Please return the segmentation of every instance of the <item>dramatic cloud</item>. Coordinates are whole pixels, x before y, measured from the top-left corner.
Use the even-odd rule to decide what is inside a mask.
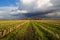
[[[27,11],[25,10],[18,10],[18,7],[14,6],[7,6],[3,7],[0,7],[0,19],[15,19],[16,18],[17,19],[19,17],[23,17],[23,15],[17,16],[16,15],[17,14],[21,14],[19,13],[23,14],[21,13],[27,13]],[[11,15],[15,15],[15,16],[13,16]]]
[[[39,16],[41,16],[41,14],[42,14],[42,16],[51,17],[51,18],[57,18],[57,17],[60,18],[60,0],[19,0],[17,1],[15,0],[15,4],[12,5],[12,4],[8,6],[0,6],[0,18],[12,18],[13,19],[13,18],[26,17],[26,15],[22,15],[22,14],[31,13],[32,14],[32,13],[35,13],[35,14],[32,15],[38,14],[38,12],[40,12],[40,15]],[[45,13],[42,13],[42,12],[45,12]],[[28,14],[28,16],[30,15]],[[36,12],[36,13],[35,12]],[[46,12],[47,12],[47,13]],[[36,15],[37,16],[37,15]]]
[[[51,6],[53,6],[53,4],[49,1],[51,0],[20,0],[19,4],[22,4],[17,6],[21,6],[19,7],[23,10],[28,10],[26,11],[31,12],[39,10],[39,11],[42,10],[43,10]]]

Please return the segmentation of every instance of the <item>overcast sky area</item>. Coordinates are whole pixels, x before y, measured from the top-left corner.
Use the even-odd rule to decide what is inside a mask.
[[[0,19],[18,19],[30,16],[31,18],[31,16],[34,17],[41,17],[45,18],[43,17],[47,18],[60,19],[60,0],[0,0]],[[24,15],[23,16],[23,14],[24,14]]]

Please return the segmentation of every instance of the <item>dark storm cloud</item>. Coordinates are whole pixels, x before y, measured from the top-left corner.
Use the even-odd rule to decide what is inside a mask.
[[[18,0],[18,2],[16,2],[16,5],[13,5],[0,7],[0,18],[4,18],[9,19],[7,18],[12,19],[18,19],[26,17],[40,17],[53,18],[60,18],[60,0]]]

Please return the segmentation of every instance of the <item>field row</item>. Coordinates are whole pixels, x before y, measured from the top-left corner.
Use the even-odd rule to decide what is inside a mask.
[[[54,23],[44,22],[32,20],[27,20],[29,21],[24,21],[21,23],[22,25],[17,28],[13,31],[12,30],[9,34],[2,38],[0,40],[60,40],[60,31],[59,33],[60,29],[60,25],[55,25]],[[59,24],[58,22],[57,24]],[[25,23],[24,24],[24,22],[25,22]],[[21,24],[19,24],[19,25],[20,25]]]
[[[44,38],[46,37],[47,39],[46,40],[60,40],[60,31],[59,33],[60,29],[60,27],[59,29],[60,25],[56,27],[56,26],[52,24],[39,22],[35,22],[35,23],[40,31],[42,32],[43,38],[41,38],[45,40]],[[44,35],[43,36],[43,34],[44,34]]]
[[[10,22],[7,21],[0,23],[0,38],[2,38],[9,34],[11,32],[18,28],[19,26],[25,22],[25,20],[21,21],[23,20],[19,21],[8,21]]]

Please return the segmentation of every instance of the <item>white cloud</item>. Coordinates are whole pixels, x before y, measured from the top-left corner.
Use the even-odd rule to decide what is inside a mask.
[[[30,4],[36,0],[21,0],[22,3],[26,5],[26,4]]]
[[[4,7],[0,7],[0,18],[3,18],[8,17],[6,18],[11,17],[10,15],[11,11],[12,13],[14,9],[15,10],[18,8],[14,6],[2,6]]]
[[[52,6],[52,3],[51,5],[50,0],[38,0],[37,3],[37,8],[45,8],[51,6]]]
[[[17,9],[17,7],[11,6],[3,6],[5,7],[0,7],[0,14],[7,13],[9,14],[10,12]]]
[[[16,10],[14,11],[13,11],[9,14],[17,14],[28,13],[26,10]]]
[[[60,12],[57,11],[55,12],[50,13],[44,15],[46,16],[51,17],[60,17]]]
[[[18,7],[12,6],[3,6],[5,7],[0,7],[0,15],[2,15],[13,14],[23,13],[27,13],[27,11],[25,10],[19,10]]]
[[[17,9],[17,7],[11,6],[3,6],[5,7],[0,7],[0,15],[2,14],[6,14],[4,15],[9,14],[12,12],[12,11]]]
[[[21,6],[19,7],[23,10],[27,10],[28,12],[40,10],[39,11],[49,8],[48,7],[54,6],[53,5],[50,1],[52,0],[20,0],[19,4],[22,4],[20,5],[16,4],[19,6]]]
[[[4,7],[0,7],[0,10],[5,11],[9,11],[17,9],[19,7],[11,6],[2,6]]]
[[[29,13],[25,10],[17,10],[18,13]]]

